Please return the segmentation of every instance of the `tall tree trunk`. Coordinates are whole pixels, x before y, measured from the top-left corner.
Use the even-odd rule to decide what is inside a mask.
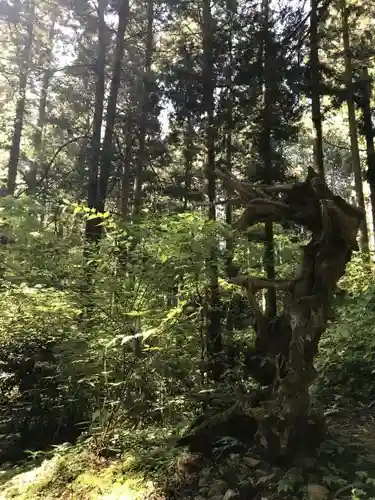
[[[230,62],[230,74],[228,80],[228,99],[226,104],[227,108],[225,143],[225,167],[229,175],[232,170],[233,143],[232,141],[233,125],[233,116],[232,73],[232,67]],[[238,294],[233,294],[229,303],[225,324],[226,334],[228,361],[229,365],[234,367],[236,362],[236,348],[233,335],[235,326],[236,312],[238,304]],[[226,236],[226,273],[229,279],[234,278],[237,273],[237,269],[233,261],[234,253],[234,241],[232,235]],[[225,217],[226,223],[230,228],[233,223],[233,205],[231,200],[234,194],[233,190],[228,187],[225,189],[227,200],[225,207]],[[232,45],[230,38],[230,54]]]
[[[232,143],[233,121],[233,107],[232,96],[230,93],[227,104],[227,126],[225,146],[225,162],[226,170],[229,174],[232,170],[232,159],[233,147]],[[235,272],[233,268],[233,261],[234,243],[232,237],[227,237],[226,242],[226,262],[227,274],[230,278],[235,276]],[[227,202],[225,208],[225,216],[226,222],[230,227],[233,222],[233,208],[231,198],[233,195],[233,191],[228,188],[226,190]]]
[[[46,117],[46,113],[48,89],[52,73],[51,72],[52,54],[54,37],[55,37],[56,12],[52,12],[52,18],[51,25],[48,36],[48,43],[45,54],[45,61],[46,67],[43,74],[41,91],[39,101],[37,123],[33,143],[35,156],[34,157],[34,161],[27,176],[28,192],[31,194],[35,193],[37,185],[37,178],[38,170],[41,166],[43,162],[43,154],[42,141],[43,133]]]
[[[212,16],[210,0],[203,0],[203,24],[202,28],[203,46],[203,106],[206,116],[205,146],[206,148],[205,173],[207,185],[207,192],[209,205],[208,212],[208,218],[212,221],[216,220],[216,186],[215,153],[214,108],[214,80],[213,41],[213,32],[214,28]],[[207,330],[206,334],[207,342],[208,364],[208,370],[211,378],[215,381],[220,381],[223,371],[223,367],[220,358],[220,354],[222,350],[222,345],[220,313],[220,301],[218,281],[217,250],[216,245],[212,245],[210,257],[207,262],[207,273],[209,282],[208,286],[207,309]]]
[[[18,166],[20,157],[20,147],[24,120],[26,101],[26,92],[27,84],[32,58],[32,53],[33,39],[35,20],[35,3],[31,0],[27,4],[26,16],[27,20],[27,24],[26,28],[27,32],[25,44],[24,48],[21,54],[22,61],[20,63],[19,69],[20,73],[19,80],[18,96],[16,104],[14,127],[8,165],[7,186],[7,195],[14,195],[18,170]]]
[[[139,149],[136,168],[133,214],[133,215],[138,218],[141,210],[142,198],[143,173],[147,163],[146,138],[148,116],[149,110],[149,97],[151,81],[151,68],[153,52],[153,34],[154,12],[154,0],[147,0],[147,29],[145,53],[144,75],[143,82],[143,86],[139,132]]]
[[[270,58],[269,7],[268,0],[263,0],[263,20],[264,24],[263,29],[263,71],[264,75],[263,98],[263,125],[261,145],[261,152],[264,168],[264,179],[267,184],[271,183],[273,178],[271,132],[272,95],[271,80],[272,77],[271,72],[272,70]],[[272,222],[265,222],[265,243],[263,263],[267,278],[272,280],[275,279],[275,258],[273,226]],[[266,291],[266,311],[269,318],[275,317],[277,312],[277,304],[276,291],[273,287]]]
[[[224,103],[226,108],[225,127],[224,141],[225,153],[225,167],[229,176],[232,171],[233,151],[233,56],[233,38],[232,34],[233,20],[233,16],[237,7],[228,1],[227,6],[229,17],[230,31],[228,39],[228,62],[226,79],[227,93],[227,97]],[[236,302],[238,297],[235,293],[231,298],[228,309],[226,320],[226,333],[228,349],[228,361],[230,366],[234,366],[236,353],[233,338],[234,322],[236,311]],[[236,270],[233,263],[234,251],[234,243],[232,235],[226,236],[226,271],[228,278],[232,278],[236,276]],[[225,191],[227,200],[225,207],[225,219],[228,226],[231,227],[233,222],[233,207],[231,199],[233,196],[233,190],[228,187]]]
[[[96,71],[95,102],[90,149],[87,196],[87,201],[88,207],[94,211],[98,211],[99,205],[99,167],[101,151],[101,132],[103,121],[104,100],[105,90],[106,36],[107,27],[105,21],[105,13],[107,5],[107,0],[98,0],[98,37]],[[101,236],[101,226],[99,226],[101,219],[95,217],[87,219],[85,229],[84,264],[85,279],[81,288],[81,295],[83,300],[83,304],[81,318],[84,321],[83,325],[88,331],[95,322],[94,312],[95,310],[95,304],[92,298],[94,291],[94,275],[96,267],[95,261],[90,258],[95,250],[96,243],[99,243]]]
[[[139,148],[136,168],[134,192],[133,217],[137,221],[141,213],[142,199],[143,173],[147,163],[146,137],[149,111],[149,97],[151,82],[151,69],[154,44],[153,30],[154,22],[154,0],[147,0],[147,28],[144,69],[143,86],[139,132]],[[136,356],[140,357],[142,350],[141,328],[140,317],[135,320],[135,328],[136,334],[134,346]],[[136,247],[138,241],[134,240],[133,249]]]
[[[310,17],[310,55],[311,77],[312,113],[312,119],[315,133],[314,142],[314,154],[316,170],[320,175],[324,176],[324,160],[323,145],[322,124],[322,120],[320,102],[320,78],[319,55],[318,15],[318,0],[311,0]]]
[[[122,63],[125,49],[125,32],[128,20],[129,8],[129,0],[122,0],[119,10],[118,17],[118,26],[116,36],[116,45],[114,62],[106,115],[106,122],[105,131],[101,156],[99,182],[99,191],[98,210],[104,213],[105,201],[107,194],[108,183],[111,173],[111,167],[113,155],[113,137],[116,113],[118,94],[121,82]]]
[[[345,76],[347,95],[348,118],[351,144],[352,164],[352,170],[354,174],[357,204],[360,209],[366,214],[363,190],[363,183],[361,169],[356,122],[353,83],[352,55],[351,54],[348,18],[348,12],[346,0],[342,0],[341,15],[342,13],[342,27],[345,61]],[[361,224],[359,241],[361,250],[367,254],[369,248],[368,233],[366,219],[365,216]]]
[[[105,11],[107,4],[107,0],[98,0],[98,55],[96,67],[96,77],[97,75],[95,94],[95,104],[93,124],[93,129],[91,141],[91,152],[89,166],[88,189],[88,195],[87,202],[90,209],[98,210],[99,206],[99,166],[101,154],[101,132],[103,119],[104,99],[105,90],[106,36]],[[86,238],[89,243],[95,243],[100,239],[101,233],[101,229],[98,225],[98,219],[89,219],[86,224]]]
[[[370,193],[373,227],[373,236],[375,240],[375,160],[374,137],[374,131],[372,123],[371,102],[372,89],[371,88],[371,81],[366,67],[363,71],[363,96],[362,94],[363,104],[364,134],[366,141],[367,163],[367,170],[366,175],[370,188]]]
[[[75,159],[75,170],[78,174],[77,183],[81,188],[77,194],[77,201],[80,205],[84,199],[87,201],[87,169],[90,168],[91,162],[90,150],[91,142],[90,131],[92,127],[92,100],[90,96],[91,92],[90,83],[92,76],[92,72],[87,72],[83,78],[83,89],[85,97],[82,112],[83,117],[85,121],[85,126],[84,128],[86,136],[82,142],[82,146],[79,153]]]
[[[230,31],[228,41],[228,54],[229,58],[226,77],[227,97],[225,101],[226,111],[225,149],[225,166],[229,176],[232,171],[233,141],[233,56],[233,40],[232,31]],[[235,273],[233,267],[233,253],[234,249],[233,238],[227,238],[226,243],[226,249],[227,255],[226,264],[228,277],[234,277]],[[227,202],[225,208],[226,223],[231,226],[233,222],[233,210],[231,198],[233,197],[233,191],[229,188],[226,189]],[[236,4],[232,2],[227,2],[227,7],[229,16],[230,30],[232,30],[233,20],[233,16],[236,11]]]

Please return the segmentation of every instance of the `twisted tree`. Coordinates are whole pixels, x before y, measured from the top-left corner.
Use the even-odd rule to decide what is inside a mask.
[[[230,428],[247,429],[254,444],[263,450],[268,457],[283,457],[293,455],[300,450],[309,433],[310,403],[308,390],[315,378],[314,358],[317,353],[319,341],[327,326],[330,315],[330,308],[338,280],[344,273],[353,250],[357,249],[357,236],[363,213],[329,190],[323,178],[310,168],[306,180],[295,184],[261,187],[220,174],[226,184],[237,194],[246,208],[235,226],[241,232],[256,224],[269,222],[294,223],[302,226],[311,232],[311,238],[308,244],[302,248],[302,261],[297,275],[291,280],[268,280],[252,276],[237,276],[230,281],[243,287],[255,316],[256,341],[254,351],[247,353],[247,366],[249,374],[263,386],[267,386],[266,397],[261,398],[261,403],[242,406],[236,405],[224,417],[217,415],[193,428],[180,442],[194,448],[198,444],[208,443],[201,436],[210,434],[211,443],[223,429],[223,421],[227,420],[226,434],[231,434]],[[268,318],[259,307],[256,295],[260,290],[272,288],[282,295],[282,312],[275,318]],[[244,412],[248,418],[247,423],[243,424]]]

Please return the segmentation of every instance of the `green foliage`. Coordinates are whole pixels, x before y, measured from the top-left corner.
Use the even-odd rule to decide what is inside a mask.
[[[78,311],[63,292],[24,285],[9,287],[2,291],[0,334],[1,397],[0,410],[1,452],[2,459],[17,459],[28,449],[49,445],[58,439],[71,440],[78,436],[91,412],[89,392],[84,390],[84,384],[79,380],[87,373],[77,362],[80,356],[84,356],[85,340],[79,333],[75,324]]]
[[[204,296],[204,282],[201,278],[201,272],[212,241],[225,229],[218,225],[206,224],[200,216],[182,215],[159,219],[152,217],[137,226],[118,227],[112,218],[105,217],[103,223],[108,236],[98,252],[91,255],[93,285],[88,294],[83,287],[84,271],[77,230],[91,214],[86,212],[81,218],[79,209],[61,211],[57,224],[63,226],[64,240],[54,224],[49,225],[42,207],[27,199],[16,201],[5,199],[2,214],[11,243],[2,248],[4,259],[0,328],[2,379],[2,434],[14,437],[13,441],[3,447],[4,455],[11,449],[16,454],[31,447],[50,444],[51,433],[55,440],[72,439],[84,428],[90,427],[97,439],[96,446],[109,445],[116,453],[123,445],[118,433],[118,421],[125,418],[137,424],[153,421],[180,421],[192,411],[200,384],[202,367],[198,356],[201,340],[199,333],[200,311],[188,317],[183,309],[194,294]],[[142,341],[142,354],[140,360],[134,350],[137,335]]]
[[[375,392],[375,386],[373,378],[375,363],[374,353],[375,339],[374,293],[375,278],[372,267],[362,256],[356,255],[348,267],[347,273],[340,284],[347,291],[349,295],[335,312],[335,319],[324,336],[320,344],[320,353],[318,361],[318,371],[320,375],[319,388],[319,393],[331,407],[340,406],[349,403],[355,404],[358,411],[361,405],[371,402]]]
[[[168,216],[149,216],[136,225],[119,223],[112,217],[105,216],[102,223],[107,236],[92,255],[90,294],[82,286],[85,277],[78,234],[91,212],[68,207],[59,212],[58,222],[63,225],[64,240],[54,225],[45,224],[43,209],[26,198],[16,203],[4,199],[3,223],[11,242],[1,249],[4,258],[0,330],[1,393],[0,410],[3,458],[20,458],[24,450],[51,445],[50,435],[58,442],[75,439],[85,428],[82,438],[97,454],[129,460],[131,474],[146,474],[158,481],[166,474],[177,453],[167,435],[181,432],[196,411],[200,402],[209,400],[220,409],[226,397],[233,397],[234,387],[243,384],[241,371],[236,366],[223,387],[213,387],[203,383],[201,311],[204,306],[205,280],[202,270],[213,242],[223,241],[230,233],[225,225],[205,221],[199,214],[172,214]],[[335,320],[322,340],[318,365],[320,376],[315,388],[315,401],[323,401],[330,411],[342,412],[355,402],[359,411],[374,396],[373,373],[375,361],[373,357],[373,280],[371,267],[358,255],[353,260],[340,286],[350,293],[337,307]],[[240,458],[221,465],[220,472],[211,471],[200,491],[209,491],[213,482],[222,481],[227,490],[262,491],[271,498],[290,498],[304,491],[303,469],[278,470],[268,469],[250,480],[248,470]],[[347,465],[343,465],[339,449],[347,447],[339,443],[321,450],[309,480],[331,491],[344,490],[361,499],[360,490],[371,492],[373,482],[368,463],[357,464],[352,456],[345,458]],[[53,474],[38,482],[37,492],[48,496],[67,487],[76,493],[92,487],[92,472],[80,473],[88,466],[76,458],[72,461],[63,461]],[[276,242],[280,259],[279,276],[289,276],[298,258],[298,245],[289,241],[286,233],[276,227]],[[242,269],[254,273],[261,254],[259,245],[244,241],[235,257]],[[223,304],[223,320],[236,289],[221,280]],[[251,340],[251,328],[234,330],[234,338]],[[223,439],[218,457],[222,461],[233,445]],[[219,271],[225,276],[225,252],[218,251]],[[193,299],[198,306],[188,315],[185,308]],[[135,340],[139,334],[143,351],[137,355]],[[102,491],[108,487],[101,473],[103,484],[94,486]],[[332,453],[341,459],[331,462]],[[117,469],[110,478],[119,477]]]

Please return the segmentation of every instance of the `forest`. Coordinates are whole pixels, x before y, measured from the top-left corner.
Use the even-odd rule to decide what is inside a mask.
[[[41,500],[334,500],[375,500],[375,2],[363,0],[0,0],[0,499]]]

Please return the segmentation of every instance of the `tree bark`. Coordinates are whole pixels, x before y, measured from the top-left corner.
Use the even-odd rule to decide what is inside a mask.
[[[18,96],[16,104],[15,120],[8,165],[7,186],[7,195],[14,195],[16,187],[16,181],[18,172],[18,168],[20,156],[20,149],[25,112],[27,83],[32,59],[32,53],[33,39],[35,20],[35,5],[33,0],[30,0],[27,5],[26,15],[27,23],[26,30],[27,30],[25,46],[21,56],[22,60],[19,67],[20,73],[19,79]]]
[[[109,178],[110,179],[113,154],[113,138],[118,94],[121,82],[122,63],[125,49],[125,32],[128,21],[129,7],[129,0],[122,0],[119,10],[118,17],[118,26],[116,36],[116,45],[113,69],[106,115],[106,123],[102,150],[101,155],[99,181],[99,199],[98,208],[99,212],[104,212]]]
[[[320,175],[324,176],[324,160],[323,145],[322,120],[320,102],[320,80],[319,57],[319,46],[318,23],[318,0],[311,0],[310,15],[310,56],[311,78],[312,119],[315,133],[314,142],[314,154],[316,169]]]
[[[225,146],[225,165],[228,173],[232,172],[232,154],[233,150],[232,141],[233,124],[232,107],[233,107],[231,91],[230,91],[227,104],[227,126]],[[234,242],[232,237],[227,237],[226,242],[226,265],[228,277],[233,277],[235,274],[233,267]],[[226,189],[226,195],[228,200],[225,206],[225,215],[226,223],[230,226],[233,222],[233,209],[231,197],[233,196],[233,192],[229,189]]]
[[[360,209],[366,214],[363,190],[363,184],[360,160],[356,122],[353,83],[353,73],[348,20],[348,12],[346,0],[342,0],[341,8],[342,20],[342,27],[345,61],[345,77],[347,93],[347,101],[349,128],[351,145],[352,161],[352,170],[354,174],[357,204]],[[363,252],[368,253],[369,249],[368,233],[366,219],[364,216],[360,230],[360,247]]]
[[[229,33],[228,46],[228,53],[229,57],[226,80],[227,90],[227,97],[224,103],[226,110],[226,122],[225,139],[224,143],[225,147],[225,165],[227,173],[230,175],[232,171],[233,141],[233,56],[233,40],[232,31]],[[227,274],[229,278],[233,277],[235,274],[233,267],[234,242],[232,237],[228,237],[226,240],[226,254],[227,252],[226,262]],[[227,202],[225,206],[225,211],[226,223],[230,226],[233,222],[233,208],[232,203],[233,191],[230,189],[226,189]],[[229,14],[230,29],[232,30],[233,17],[236,11],[236,5],[232,3],[228,2],[227,7]]]
[[[364,131],[366,142],[367,164],[367,170],[366,175],[368,183],[369,183],[373,226],[373,237],[375,240],[375,160],[374,137],[374,131],[372,123],[371,102],[372,89],[371,88],[371,83],[367,68],[363,69],[363,109]]]
[[[230,30],[228,42],[228,51],[227,84],[227,96],[224,101],[224,105],[226,109],[225,118],[225,131],[224,136],[225,158],[225,164],[226,170],[230,176],[232,171],[233,151],[233,56],[233,39],[232,32],[233,18],[236,8],[234,5],[228,3]],[[236,354],[233,334],[235,326],[236,304],[237,295],[232,295],[229,304],[226,319],[226,334],[228,358],[228,362],[231,367],[235,365]],[[233,262],[234,254],[234,240],[231,234],[226,237],[226,273],[229,279],[233,278],[236,274],[236,269]],[[233,208],[232,199],[234,194],[232,189],[229,188],[225,190],[226,194],[227,202],[225,206],[225,218],[227,226],[232,226],[233,222]]]
[[[136,166],[133,209],[133,218],[136,222],[141,214],[142,200],[143,174],[147,162],[146,139],[149,109],[149,98],[151,79],[151,69],[154,45],[154,38],[153,34],[154,22],[154,0],[147,0],[147,29],[145,51],[143,86],[141,105],[141,111],[139,131],[139,148]],[[140,358],[142,351],[142,340],[140,334],[135,338],[134,347],[136,356]],[[136,319],[135,329],[137,333],[141,334],[141,327],[140,318]],[[138,241],[134,240],[133,249],[136,247]]]
[[[205,138],[206,159],[205,160],[205,172],[207,188],[208,202],[208,217],[210,221],[216,221],[216,179],[215,156],[214,103],[214,80],[213,41],[213,32],[214,28],[210,0],[203,0],[203,24],[202,28],[203,48],[203,107],[206,115]],[[206,263],[208,280],[207,307],[207,328],[206,337],[207,341],[208,369],[211,379],[218,382],[222,378],[223,368],[220,358],[220,354],[222,350],[222,345],[220,313],[220,302],[218,281],[217,252],[216,245],[213,245],[210,252],[210,256]]]
[[[106,44],[106,33],[105,12],[107,4],[107,0],[98,0],[98,55],[96,67],[96,77],[95,104],[92,135],[91,142],[91,150],[88,183],[88,195],[87,202],[90,209],[98,210],[100,205],[99,201],[99,167],[101,155],[101,132],[103,119],[105,84]],[[86,228],[85,232],[88,243],[94,243],[98,242],[101,236],[101,227],[97,224],[101,221],[97,219],[91,219],[86,222]]]
[[[193,130],[191,116],[189,112],[187,119],[186,128],[184,131],[184,172],[184,211],[186,211],[188,207],[189,195],[191,189],[192,179],[192,173],[193,151]]]
[[[147,0],[147,29],[144,66],[143,87],[141,105],[141,111],[139,131],[139,148],[136,169],[134,192],[134,197],[133,216],[139,217],[141,209],[142,201],[143,173],[147,163],[146,139],[149,108],[149,98],[151,79],[151,69],[154,45],[153,40],[154,8],[154,0]]]

